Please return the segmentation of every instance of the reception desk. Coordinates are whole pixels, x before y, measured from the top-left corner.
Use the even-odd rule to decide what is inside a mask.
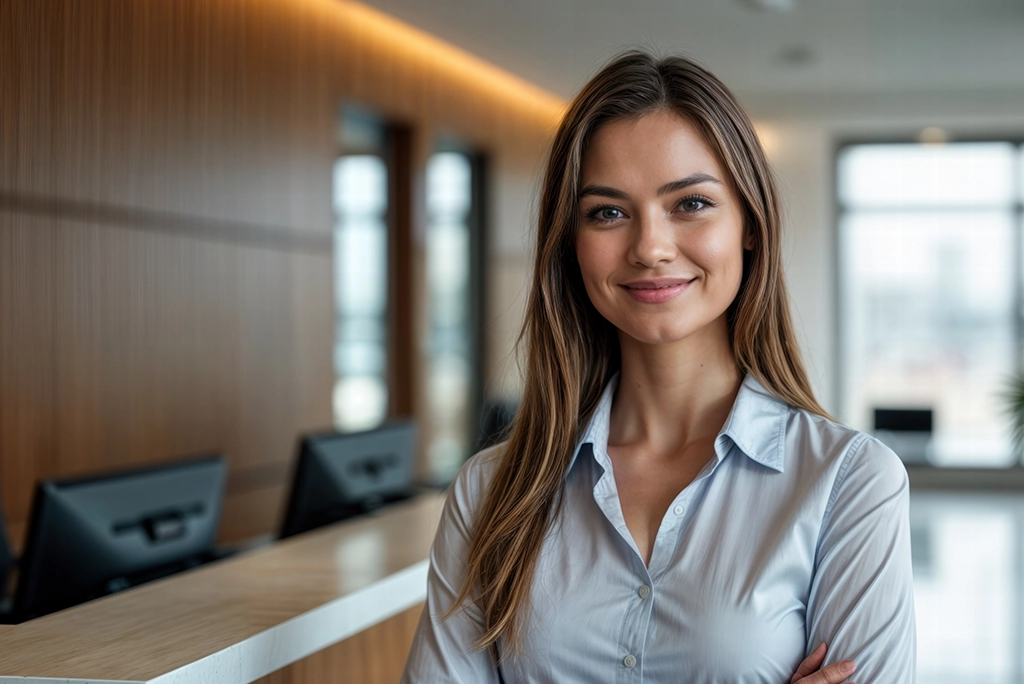
[[[443,505],[443,496],[432,492],[372,514],[245,552],[234,557],[0,631],[0,684],[40,682],[183,684],[187,682],[222,684],[308,682],[397,682],[425,596],[428,552]]]

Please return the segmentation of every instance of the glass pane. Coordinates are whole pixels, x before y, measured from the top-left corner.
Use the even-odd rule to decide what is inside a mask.
[[[472,447],[471,400],[473,385],[473,336],[471,310],[470,275],[471,248],[469,218],[472,205],[472,166],[465,154],[445,152],[432,155],[428,163],[426,180],[428,219],[426,246],[429,330],[428,339],[428,411],[426,429],[427,452],[432,478],[442,481],[449,479],[468,456]]]
[[[385,217],[381,214],[343,217],[336,232],[336,244],[339,269],[337,281],[337,300],[340,311],[344,317],[354,320],[363,320],[383,315],[387,299],[387,231]]]
[[[388,398],[386,377],[387,251],[387,168],[382,158],[375,155],[346,155],[337,160],[334,171],[334,204],[337,220],[335,228],[335,298],[337,310],[336,341],[334,359],[337,378],[333,400],[335,426],[341,430],[357,430],[375,427],[386,418]]]
[[[944,212],[848,212],[840,224],[843,264],[844,417],[858,429],[873,429],[873,408],[925,407],[934,410],[934,435],[929,458],[941,465],[1004,465],[1011,462],[1012,454],[1001,394],[1014,367],[1012,312],[1013,270],[1012,246],[1013,214],[1009,211]]]
[[[959,143],[937,146],[916,144],[862,145],[847,147],[840,155],[838,165],[838,186],[840,202],[851,209],[889,207],[1003,207],[1013,202],[1015,191],[1013,185],[1014,147],[1008,143]]]
[[[336,214],[347,219],[364,218],[371,219],[385,215],[387,205],[387,170],[382,158],[376,155],[346,155],[337,160],[335,169],[334,200]]]

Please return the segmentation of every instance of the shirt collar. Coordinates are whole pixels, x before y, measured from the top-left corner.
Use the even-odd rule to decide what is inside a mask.
[[[784,472],[785,427],[789,409],[787,404],[770,393],[752,374],[748,373],[742,383],[730,412],[715,441],[715,449],[718,460],[722,460],[728,452],[729,440],[744,454],[752,460],[778,472]],[[583,445],[593,444],[596,459],[606,453],[609,433],[611,407],[620,376],[617,372],[608,382],[582,436],[578,441],[566,473],[571,470]]]
[[[728,438],[745,454],[753,460],[780,473],[784,471],[785,430],[789,413],[789,406],[766,389],[752,374],[747,373],[732,408],[715,442],[715,447],[720,457],[724,457],[724,439]]]

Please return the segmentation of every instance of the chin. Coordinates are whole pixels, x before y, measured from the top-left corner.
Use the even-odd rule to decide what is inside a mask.
[[[692,306],[657,312],[616,311],[619,315],[605,316],[621,333],[644,345],[670,345],[694,336],[703,337],[706,333],[717,339],[720,332],[719,327],[725,328],[725,310],[719,312],[717,308],[709,310],[703,307]]]
[[[682,340],[690,336],[700,328],[695,326],[681,325],[676,321],[671,324],[625,325],[616,327],[623,333],[643,344],[654,345],[671,344]]]

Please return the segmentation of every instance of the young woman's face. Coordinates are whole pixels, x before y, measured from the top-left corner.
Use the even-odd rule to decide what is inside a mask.
[[[742,208],[735,187],[709,146],[691,122],[670,111],[661,110],[633,119],[612,121],[597,130],[582,160],[576,252],[586,290],[596,309],[622,332],[643,343],[660,344],[682,340],[723,317],[740,289],[744,249],[752,248],[752,237],[745,234]]]

